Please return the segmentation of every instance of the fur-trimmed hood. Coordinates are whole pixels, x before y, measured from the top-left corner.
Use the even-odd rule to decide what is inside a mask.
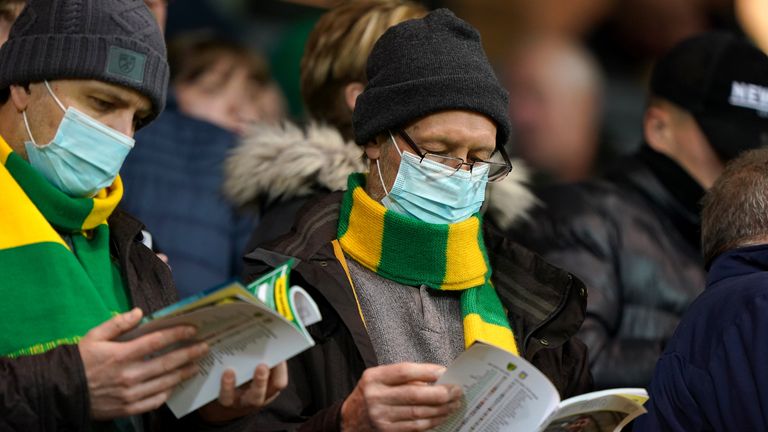
[[[348,175],[353,172],[365,172],[368,168],[363,158],[363,149],[352,141],[345,141],[337,129],[330,126],[312,123],[304,129],[286,121],[280,126],[262,125],[254,126],[230,154],[225,163],[224,192],[231,201],[240,206],[252,205],[264,198],[269,202],[307,196],[324,189],[334,191],[346,189]],[[518,220],[526,218],[530,210],[538,201],[527,185],[530,175],[528,167],[520,160],[513,160],[513,171],[503,181],[489,184],[486,194],[485,212],[501,229],[507,229]]]
[[[504,232],[517,222],[528,218],[530,210],[540,203],[529,187],[530,177],[530,168],[521,159],[513,159],[512,163],[513,169],[505,179],[498,182],[490,183],[486,192],[485,211],[486,217],[492,219]]]
[[[307,196],[324,189],[333,191],[346,189],[347,176],[352,172],[367,171],[362,148],[352,141],[345,141],[337,129],[329,126],[312,123],[304,129],[286,121],[278,126],[260,125],[253,127],[227,159],[224,168],[225,175],[224,192],[235,204],[242,206],[251,204],[258,200],[265,199],[269,202]]]

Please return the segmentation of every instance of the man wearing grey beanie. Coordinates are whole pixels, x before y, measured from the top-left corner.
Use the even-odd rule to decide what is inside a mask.
[[[158,25],[142,0],[30,0],[11,30],[7,43],[0,50],[0,300],[0,430],[197,430],[206,422],[230,422],[263,406],[287,384],[285,364],[271,370],[260,364],[251,383],[236,390],[232,374],[223,375],[219,400],[177,422],[166,408],[159,409],[178,383],[198,373],[196,361],[204,358],[208,350],[206,343],[192,343],[196,329],[185,325],[161,330],[127,342],[118,341],[121,334],[135,327],[142,317],[177,300],[169,269],[142,242],[142,224],[116,208],[124,192],[118,173],[125,157],[134,145],[133,133],[163,111],[168,78],[165,44]]]
[[[349,175],[347,191],[323,196],[305,205],[292,232],[246,255],[245,279],[251,279],[291,255],[297,264],[292,275],[321,304],[323,321],[309,328],[318,344],[288,362],[291,383],[272,404],[255,417],[264,430],[424,431],[444,423],[461,405],[462,389],[451,385],[434,385],[449,363],[474,342],[483,341],[527,358],[548,376],[564,398],[585,392],[592,387],[584,345],[573,337],[584,317],[586,289],[578,279],[483,226],[480,211],[487,183],[503,180],[512,168],[504,149],[509,133],[506,92],[498,82],[482,48],[478,31],[444,8],[419,19],[405,21],[388,29],[375,44],[367,63],[368,84],[357,99],[353,115],[354,138],[367,155],[368,172]]]

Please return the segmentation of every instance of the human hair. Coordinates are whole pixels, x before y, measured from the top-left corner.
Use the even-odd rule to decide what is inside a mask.
[[[13,24],[28,0],[0,0],[0,22],[8,23],[9,26]],[[6,104],[10,97],[10,88],[7,87],[0,90],[0,105]],[[0,41],[0,46],[3,44]]]
[[[376,41],[388,28],[405,20],[423,17],[427,12],[426,8],[413,2],[402,0],[359,0],[346,2],[324,14],[319,20],[309,36],[301,62],[301,90],[303,99],[310,115],[315,119],[336,127],[347,140],[352,139],[352,113],[346,102],[344,87],[353,82],[367,83],[365,70],[367,59]]]
[[[168,45],[168,60],[170,68],[170,79],[172,84],[185,84],[193,82],[216,66],[222,60],[230,62],[228,70],[220,80],[226,81],[235,70],[242,67],[246,68],[250,80],[262,86],[270,81],[270,72],[266,60],[260,55],[241,44],[206,33],[190,33],[174,38]]]
[[[16,18],[19,12],[18,7],[26,5],[27,0],[0,0],[0,18],[5,19],[12,23]]]
[[[702,222],[702,250],[706,265],[709,266],[716,257],[731,249],[756,243],[768,238],[768,149],[759,149],[746,152],[728,163],[724,171],[703,199]]]

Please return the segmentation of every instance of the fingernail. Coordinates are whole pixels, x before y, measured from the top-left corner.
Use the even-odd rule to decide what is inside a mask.
[[[463,392],[462,393],[462,389],[458,386],[453,385],[455,386],[450,386],[452,387],[450,391],[451,396],[455,398],[457,398],[461,396]]]
[[[261,379],[265,379],[267,377],[269,373],[268,368],[263,365],[259,365],[257,368],[257,377]]]
[[[197,346],[197,350],[196,350],[199,355],[202,355],[207,354],[208,350],[209,352],[209,347],[207,343],[202,343]]]
[[[189,337],[188,338],[193,336],[197,333],[197,329],[194,327],[187,327],[184,332],[185,337]]]

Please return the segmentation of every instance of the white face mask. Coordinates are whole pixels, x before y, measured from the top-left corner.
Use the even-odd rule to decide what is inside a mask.
[[[376,161],[379,177],[386,195],[381,202],[387,209],[430,223],[439,224],[448,224],[463,221],[479,211],[484,201],[489,169],[487,165],[476,168],[472,172],[452,169],[440,163],[427,159],[421,161],[419,157],[410,153],[400,151],[391,132],[390,138],[401,157],[397,175],[391,191],[387,192],[378,159]]]
[[[66,108],[56,96],[46,80],[45,85],[49,93],[65,114],[52,141],[42,145],[36,143],[29,127],[26,111],[22,113],[27,132],[30,138],[25,144],[30,164],[60,190],[73,197],[92,197],[100,190],[112,184],[129,152],[133,148],[135,140],[99,122],[71,106]]]

